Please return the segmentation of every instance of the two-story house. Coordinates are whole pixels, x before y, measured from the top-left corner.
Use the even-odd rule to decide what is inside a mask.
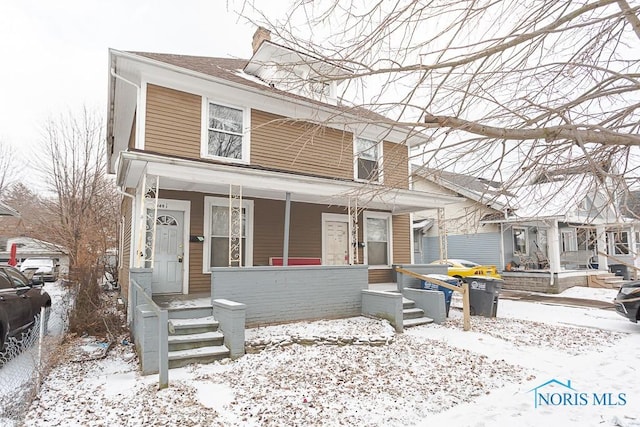
[[[338,98],[340,82],[352,72],[346,68],[272,42],[268,31],[259,28],[253,39],[253,56],[248,60],[109,50],[108,165],[125,197],[122,201],[120,283],[127,293],[130,267],[152,268],[152,294],[195,294],[211,292],[211,268],[306,264],[368,266],[369,282],[392,281],[392,264],[412,262],[411,213],[450,202],[453,197],[409,190],[408,151],[412,145],[424,143],[424,137],[372,112],[343,104]]]

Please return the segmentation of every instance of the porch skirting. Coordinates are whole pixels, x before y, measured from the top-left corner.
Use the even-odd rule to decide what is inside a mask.
[[[211,300],[226,299],[246,304],[246,323],[247,327],[296,321],[351,317],[360,315],[362,307],[362,295],[361,291],[368,288],[368,268],[365,264],[355,266],[273,266],[237,268],[212,268],[211,273]]]
[[[552,273],[548,271],[528,271],[520,272],[516,271],[506,272],[501,273],[504,280],[503,289],[548,293],[555,294],[560,293],[569,288],[575,286],[588,286],[588,278],[589,272],[583,271]]]

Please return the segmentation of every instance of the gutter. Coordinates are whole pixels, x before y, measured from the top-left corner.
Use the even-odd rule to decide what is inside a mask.
[[[108,172],[113,174],[113,170],[111,167],[111,157],[112,159],[115,144],[113,132],[114,115],[115,109],[114,107],[116,86],[114,82],[117,79],[135,87],[137,91],[137,98],[139,98],[141,87],[137,84],[116,73],[115,58],[110,50],[109,54],[110,56],[109,67],[110,65],[109,74],[113,78],[109,79],[108,112],[107,119],[108,117],[106,140],[107,138],[107,153],[108,159],[107,164]]]

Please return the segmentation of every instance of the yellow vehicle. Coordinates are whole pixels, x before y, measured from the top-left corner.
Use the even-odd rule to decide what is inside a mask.
[[[497,271],[497,267],[492,265],[481,265],[467,260],[459,259],[449,259],[447,260],[437,260],[432,262],[431,264],[444,264],[448,266],[448,275],[453,277],[460,278],[471,276],[487,276],[497,278],[501,278]]]

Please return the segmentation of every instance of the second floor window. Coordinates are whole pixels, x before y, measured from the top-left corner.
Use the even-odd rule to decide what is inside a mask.
[[[246,160],[246,143],[247,136],[244,131],[244,110],[212,103],[208,103],[207,139],[206,156],[219,157],[230,159]]]
[[[380,165],[381,157],[381,148],[379,143],[372,140],[358,138],[355,140],[356,174],[356,179],[377,182],[381,181]]]

